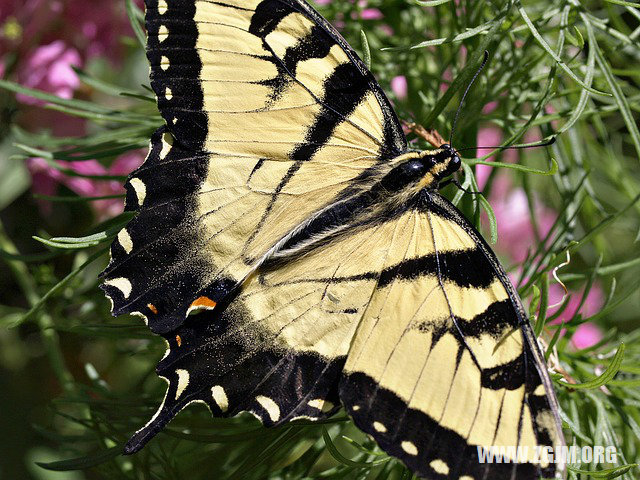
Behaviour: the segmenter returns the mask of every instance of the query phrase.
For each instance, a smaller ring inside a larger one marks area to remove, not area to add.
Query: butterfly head
[[[455,149],[449,144],[443,144],[440,148],[440,150],[435,156],[436,163],[434,166],[434,171],[435,177],[439,180],[449,176],[458,171],[461,165],[461,160]]]
[[[449,144],[444,144],[436,150],[424,151],[419,153],[419,160],[424,168],[423,176],[418,185],[421,188],[437,188],[440,181],[456,172],[461,167],[461,161],[459,155],[453,147]]]

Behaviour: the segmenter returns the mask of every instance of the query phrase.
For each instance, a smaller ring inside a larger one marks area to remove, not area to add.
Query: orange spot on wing
[[[182,339],[181,339],[180,335],[176,335],[176,340],[178,347],[180,347],[182,343]]]
[[[192,302],[191,307],[194,308],[206,308],[211,309],[215,308],[216,304],[216,302],[209,298],[205,296],[201,296],[194,301]]]
[[[156,306],[154,304],[150,303],[146,305],[153,314],[158,314],[158,310]]]

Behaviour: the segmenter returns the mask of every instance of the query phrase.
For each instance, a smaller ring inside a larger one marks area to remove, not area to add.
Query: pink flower
[[[379,9],[375,8],[368,8],[363,10],[362,9],[361,15],[360,15],[363,20],[379,20],[385,17],[383,14]]]
[[[21,67],[18,76],[19,83],[27,87],[52,93],[62,98],[69,99],[73,97],[73,93],[80,85],[80,80],[72,67],[80,67],[82,62],[78,50],[67,46],[61,39],[40,47],[32,52]],[[18,94],[17,97],[21,102],[29,104],[41,104],[42,102],[26,95]]]
[[[578,313],[578,308],[582,298],[582,292],[569,292],[569,299],[565,310],[552,323],[555,325],[563,323],[568,324],[579,313],[584,317],[590,317],[599,311],[602,307],[604,303],[604,294],[601,288],[598,284],[594,284],[587,295],[584,302]],[[575,348],[580,349],[586,348],[599,342],[603,337],[602,332],[599,327],[591,322],[586,322],[577,327],[571,339],[571,342]],[[553,314],[559,307],[562,304],[565,293],[563,288],[556,283],[550,284],[549,297],[549,303],[555,307],[549,309],[549,314]]]
[[[88,2],[84,0],[3,0],[0,4],[0,32],[11,32],[5,35],[0,34],[0,65],[4,68],[8,52],[16,59],[10,63],[13,67],[6,75],[27,87],[44,91],[66,99],[72,98],[80,87],[80,80],[72,68],[84,66],[89,59],[99,56],[107,56],[114,62],[121,60],[125,46],[121,39],[125,35],[133,35],[123,2]],[[40,158],[33,158],[27,162],[32,175],[33,191],[46,194],[55,194],[58,184],[62,184],[82,196],[102,196],[122,193],[120,182],[104,181],[66,175]],[[82,119],[39,108],[43,102],[24,95],[17,95],[22,104],[20,123],[33,132],[45,127],[57,136],[80,136],[86,132],[86,121]],[[59,162],[63,166],[82,174],[99,175],[121,173],[133,164],[142,162],[139,153],[135,158],[124,156],[116,160],[111,168],[107,168],[97,161]],[[96,201],[91,203],[101,218],[117,214],[123,202],[119,199]],[[136,4],[141,5],[142,1],[136,0]]]
[[[60,40],[77,50],[83,60],[100,56],[107,56],[116,63],[121,59],[124,47],[120,37],[132,35],[131,27],[126,14],[123,2],[88,2],[84,0],[3,0],[0,9],[0,28],[11,22],[13,35],[6,37],[0,36],[0,58],[9,51],[17,56],[19,67],[35,48]],[[141,5],[141,1],[136,0],[136,4]]]
[[[440,85],[439,89],[442,93],[446,92],[453,78],[453,75],[450,67],[448,67],[443,73],[442,77],[443,81]]]
[[[498,103],[497,101],[493,101],[486,104],[483,108],[482,113],[486,115],[494,111],[498,107]]]
[[[582,349],[590,347],[596,344],[602,340],[603,334],[600,328],[596,325],[590,322],[587,322],[579,325],[571,339],[572,342],[576,349]]]
[[[516,262],[522,262],[532,247],[549,232],[555,220],[557,214],[534,197],[533,209],[539,229],[536,233],[530,217],[530,208],[528,204],[528,199],[523,189],[513,187],[510,176],[503,172],[499,172],[493,182],[489,199],[494,211],[498,226],[498,249],[506,253]],[[502,131],[494,127],[480,128],[477,142],[479,146],[491,147],[499,145],[502,140]],[[491,167],[487,165],[476,165],[476,176],[480,189],[484,189],[491,171]],[[515,151],[507,151],[503,153],[506,161],[514,160]],[[478,158],[489,153],[494,149],[478,148]]]
[[[397,99],[402,100],[406,99],[408,94],[408,85],[407,80],[405,76],[400,75],[395,77],[391,81],[391,88],[393,92]]]
[[[324,6],[330,4],[332,0],[315,0],[315,3],[318,5]]]
[[[544,238],[550,230],[556,218],[557,214],[535,199],[533,208],[539,230],[536,235],[530,216],[530,211],[527,197],[523,189],[518,188],[511,191],[505,196],[501,198],[495,198],[492,194],[490,199],[498,224],[498,249],[509,254],[514,261],[520,263],[525,259],[530,251],[536,244],[539,238]]]
[[[585,317],[591,316],[598,312],[604,303],[604,295],[599,285],[595,284],[590,290],[579,312]],[[569,292],[569,299],[566,309],[560,314],[555,323],[568,322],[578,313],[578,309],[582,296],[582,292]],[[563,288],[556,283],[551,283],[549,293],[549,301],[550,305],[561,304],[565,293]],[[559,306],[549,309],[550,314],[554,313],[560,307]]]

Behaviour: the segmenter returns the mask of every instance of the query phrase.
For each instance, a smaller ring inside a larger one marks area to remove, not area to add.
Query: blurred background
[[[284,443],[269,433],[257,439],[252,420],[213,421],[203,407],[191,407],[174,421],[170,430],[135,459],[118,457],[122,442],[149,417],[165,390],[153,370],[165,347],[136,318],[111,318],[109,303],[98,288],[97,276],[108,260],[106,248],[114,234],[130,217],[123,215],[123,179],[143,162],[150,133],[161,124],[148,83],[148,67],[143,47],[142,1],[2,0],[0,11],[0,383],[0,479],[183,478],[238,478],[241,471],[249,478],[405,478],[405,468],[384,456],[343,417],[325,427],[300,427],[299,437]],[[463,107],[453,147],[493,146],[558,138],[553,146],[501,152],[494,148],[467,149],[460,182],[471,191],[481,190],[488,202],[448,186],[445,191],[491,240],[528,307],[557,381],[592,382],[584,391],[558,387],[569,439],[580,444],[615,444],[624,452],[617,465],[577,466],[571,478],[589,478],[579,470],[612,468],[624,478],[638,478],[634,463],[640,441],[640,347],[637,328],[640,324],[640,201],[640,134],[637,127],[640,108],[640,11],[634,1],[490,1],[318,0],[315,4],[370,65],[403,121],[434,127],[446,138],[462,93],[486,49],[491,57]],[[271,444],[272,455],[253,466],[242,462]],[[241,435],[231,444],[209,442],[215,435]],[[357,469],[332,451],[336,448],[362,464]],[[406,127],[414,148],[429,147]],[[367,447],[361,450],[343,439],[344,435]],[[207,454],[206,469],[193,458]]]

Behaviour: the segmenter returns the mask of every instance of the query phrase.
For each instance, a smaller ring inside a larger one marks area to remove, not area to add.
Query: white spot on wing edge
[[[448,465],[447,464],[447,463],[440,459],[435,459],[430,462],[430,467],[436,472],[442,475],[448,475],[450,470]]]
[[[128,255],[133,249],[133,243],[130,235],[127,230],[124,228],[119,232],[117,237],[118,241]]]
[[[142,313],[138,311],[133,311],[129,314],[140,317],[144,321],[145,325],[148,325],[148,320],[147,316]],[[168,346],[168,342],[165,341],[167,344]]]
[[[415,444],[409,441],[403,441],[401,444],[401,448],[407,453],[414,456],[418,454],[418,450]]]
[[[168,5],[166,1],[167,0],[159,0],[158,3],[158,11],[160,15],[164,15],[167,11],[168,9]]]
[[[164,56],[162,56],[160,61],[160,65],[161,69],[165,71],[169,68],[170,64],[170,61],[168,57]]]
[[[376,421],[374,421],[373,424],[374,429],[378,432],[382,433],[386,433],[387,431],[387,429],[385,425],[380,422]]]
[[[459,477],[459,479],[457,480],[474,480],[474,478],[470,476],[466,475]]]
[[[333,403],[323,399],[313,399],[308,402],[308,406],[320,410],[325,413],[328,412],[334,408],[334,407]]]
[[[165,90],[165,97],[167,100],[171,100],[173,98],[173,94],[171,89],[170,87],[166,87]]]
[[[165,349],[166,347],[165,353],[162,358],[161,360],[163,360],[167,358],[170,354],[171,350],[170,348],[170,344],[163,336],[163,338],[165,345]]]
[[[169,33],[168,29],[165,25],[161,25],[159,28],[158,33],[158,38],[159,42],[161,42],[165,41],[168,37]]]
[[[225,391],[223,387],[219,385],[211,387],[211,391],[214,402],[216,403],[222,412],[226,412],[228,409],[228,399]]]
[[[162,159],[166,158],[166,157],[170,151],[173,144],[173,137],[169,132],[165,132],[163,135],[162,140],[162,148],[160,154],[160,159]]]
[[[277,422],[280,417],[280,408],[271,398],[263,396],[257,396],[256,400],[267,412],[270,418],[273,422]]]
[[[132,178],[129,182],[133,189],[136,194],[139,206],[142,206],[146,197],[146,186],[143,181],[138,178]]]
[[[178,377],[178,381],[175,398],[177,400],[187,387],[189,383],[189,371],[182,369],[176,369],[176,373]]]
[[[130,295],[132,290],[132,286],[131,282],[127,279],[123,277],[111,279],[104,282],[105,285],[109,285],[114,287],[121,291],[126,300]]]
[[[319,420],[319,418],[317,417],[313,417],[306,415],[298,415],[300,416],[291,417],[289,421],[303,420],[310,421],[314,422]]]

